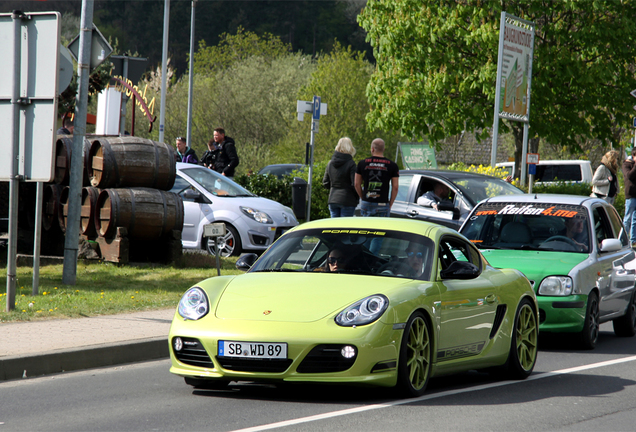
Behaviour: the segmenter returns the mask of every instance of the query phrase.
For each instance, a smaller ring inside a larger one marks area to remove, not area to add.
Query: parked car
[[[182,196],[184,207],[184,224],[182,234],[182,243],[184,248],[205,249],[211,254],[215,254],[215,238],[204,238],[204,225],[211,223],[224,222],[226,227],[226,235],[219,240],[219,247],[221,256],[239,255],[242,251],[262,252],[287,230],[299,224],[290,208],[269,199],[257,196],[228,178],[212,170],[193,164],[177,163],[177,176],[172,191]]]
[[[391,217],[408,218],[438,223],[458,230],[472,208],[481,200],[495,195],[523,194],[523,191],[499,178],[469,172],[445,170],[401,170],[399,180],[398,195],[391,209]],[[450,190],[450,199],[446,204],[446,211],[438,211],[430,207],[421,206],[417,204],[417,198],[429,191],[433,190],[434,185],[439,182],[445,184]]]
[[[300,164],[272,164],[274,165],[269,165],[259,170],[258,174],[263,175],[274,175],[280,179],[281,179],[286,175],[290,175],[294,171],[303,171],[306,165]]]
[[[473,209],[460,231],[478,247],[489,262],[496,267],[516,268],[528,277],[536,292],[539,307],[541,332],[575,334],[583,348],[593,349],[597,342],[600,322],[613,321],[615,335],[631,337],[636,334],[636,310],[634,262],[635,254],[624,231],[621,219],[614,207],[600,199],[570,195],[532,194],[520,196],[500,196],[485,200]]]
[[[571,183],[591,183],[593,178],[593,172],[590,161],[580,160],[548,160],[540,161],[536,168],[536,173],[534,177],[535,184],[540,183],[549,183],[561,181]],[[514,175],[515,162],[506,162],[496,164],[497,167],[505,168],[510,175]]]
[[[517,270],[493,268],[467,239],[454,230],[434,224],[385,218],[334,218],[308,222],[287,232],[259,258],[252,254],[243,255],[237,262],[238,269],[249,269],[245,275],[209,278],[188,289],[179,303],[169,334],[171,373],[185,377],[186,384],[203,388],[223,388],[231,381],[249,381],[273,383],[301,382],[375,385],[389,387],[397,386],[407,397],[424,394],[429,377],[498,366],[506,377],[523,379],[531,374],[537,358],[538,320],[536,299],[527,279]]]

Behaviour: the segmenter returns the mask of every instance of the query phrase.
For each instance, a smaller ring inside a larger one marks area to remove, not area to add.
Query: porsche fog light
[[[388,306],[388,298],[380,294],[370,296],[350,306],[342,311],[336,316],[335,321],[338,325],[345,326],[364,325],[376,321],[384,312]]]
[[[572,278],[565,276],[549,276],[542,281],[537,294],[551,296],[567,296],[572,294],[573,285]]]
[[[343,357],[348,359],[352,358],[356,356],[356,351],[355,347],[346,345],[348,346],[344,346],[341,350],[341,353]]]
[[[209,305],[207,297],[204,291],[198,287],[193,287],[184,294],[179,303],[178,310],[179,315],[186,319],[197,320],[201,318],[207,314],[209,310]]]
[[[174,350],[178,352],[182,350],[183,348],[183,342],[181,338],[179,337],[177,337],[173,339],[173,346]]]

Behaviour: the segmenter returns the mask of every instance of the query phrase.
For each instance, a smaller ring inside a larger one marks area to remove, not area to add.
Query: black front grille
[[[345,371],[353,365],[357,357],[357,348],[355,355],[351,358],[346,358],[342,356],[341,351],[345,345],[326,344],[319,345],[312,349],[302,362],[297,369],[297,373],[324,373]]]
[[[539,322],[540,324],[544,322],[546,319],[546,313],[543,309],[539,309]]]
[[[260,372],[281,373],[287,370],[292,363],[292,359],[250,359],[219,356],[216,356],[216,360],[222,368],[229,370],[245,372]]]
[[[208,368],[214,368],[214,364],[205,349],[198,339],[192,338],[181,337],[183,344],[183,348],[178,352],[174,347],[174,342],[176,338],[172,338],[172,345],[174,354],[178,361],[192,366]]]

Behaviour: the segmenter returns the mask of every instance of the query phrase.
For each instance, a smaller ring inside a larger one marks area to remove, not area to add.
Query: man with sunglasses
[[[423,271],[423,267],[424,255],[421,245],[412,241],[407,248],[407,262],[411,270],[411,274],[408,275],[414,278],[418,278],[422,275]]]

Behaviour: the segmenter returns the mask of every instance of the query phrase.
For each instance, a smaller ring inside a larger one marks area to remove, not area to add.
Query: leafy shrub
[[[269,175],[252,175],[250,176],[242,175],[237,176],[233,179],[239,184],[258,196],[268,198],[287,206],[292,207],[292,183],[294,177],[298,177],[308,181],[308,168],[303,172],[295,171],[290,175],[279,179],[275,176]],[[330,217],[327,203],[328,201],[329,190],[322,187],[322,182],[327,162],[328,161],[315,163],[313,166],[312,173],[311,216],[311,220],[326,218]]]

